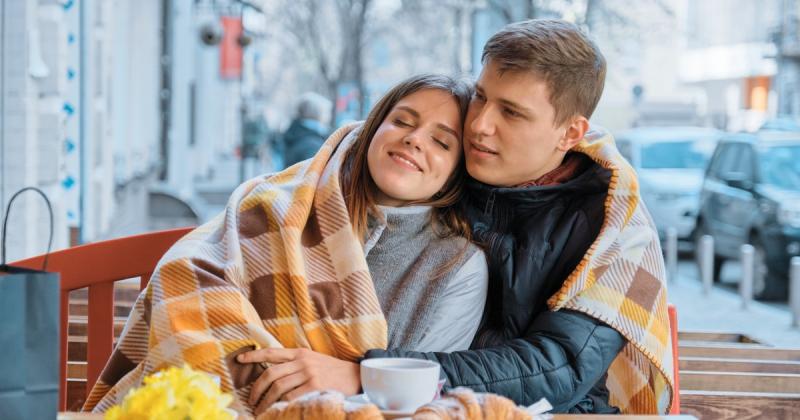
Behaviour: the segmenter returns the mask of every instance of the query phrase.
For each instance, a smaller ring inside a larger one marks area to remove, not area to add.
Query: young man
[[[470,351],[447,354],[416,354],[399,351],[370,351],[366,357],[391,356],[426,357],[440,362],[451,386],[466,386],[505,395],[524,405],[546,396],[558,412],[666,412],[671,395],[671,359],[663,267],[657,235],[645,208],[637,196],[635,175],[613,146],[610,137],[588,132],[590,118],[602,94],[607,64],[597,47],[576,26],[562,21],[534,20],[509,25],[489,39],[482,54],[483,66],[465,124],[464,145],[468,172],[475,180],[469,188],[469,206],[475,237],[486,246],[490,272],[490,294],[482,325]]]
[[[475,236],[486,248],[490,274],[489,295],[483,320],[470,350],[451,353],[420,353],[397,350],[370,350],[365,357],[420,357],[438,361],[450,387],[461,386],[502,394],[525,406],[546,397],[557,412],[628,413],[665,413],[669,408],[672,391],[672,366],[663,261],[655,228],[639,198],[635,174],[616,149],[610,136],[588,132],[590,118],[603,92],[606,62],[597,47],[575,25],[555,20],[534,20],[509,25],[489,39],[483,51],[483,67],[465,124],[464,146],[468,172],[474,179],[468,190],[468,208]],[[258,388],[270,388],[271,400],[296,396],[313,381],[313,388],[336,388],[350,393],[358,389],[357,367],[331,361],[310,351],[265,349],[257,361],[284,362],[301,379],[292,382],[277,368]],[[321,375],[323,365],[336,374]]]

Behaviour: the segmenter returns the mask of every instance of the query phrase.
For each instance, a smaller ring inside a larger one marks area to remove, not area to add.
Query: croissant
[[[468,388],[460,387],[448,391],[447,395],[456,399],[465,408],[467,419],[483,420],[484,418],[481,404],[475,392]]]
[[[456,399],[442,398],[441,399],[435,400],[417,409],[413,416],[413,420],[453,420],[472,419],[468,417],[466,408]]]
[[[491,393],[476,393],[467,388],[455,388],[439,399],[420,407],[413,415],[413,420],[493,420],[497,419],[504,420],[532,420],[532,415],[520,408],[510,399]]]
[[[285,402],[276,402],[271,406],[264,412],[258,416],[258,420],[277,420],[279,415],[286,409],[289,403]]]
[[[319,419],[346,420],[346,414],[344,408],[344,397],[341,393],[335,392],[312,392],[298,399],[295,403],[302,407],[302,414],[304,419]]]
[[[257,420],[301,420],[305,419],[358,420],[382,420],[383,416],[377,406],[373,404],[357,404],[346,401],[342,393],[332,391],[315,391],[307,394],[291,402],[277,402],[257,417]]]
[[[384,418],[378,407],[374,404],[355,404],[347,402],[345,404],[346,420],[383,420]]]

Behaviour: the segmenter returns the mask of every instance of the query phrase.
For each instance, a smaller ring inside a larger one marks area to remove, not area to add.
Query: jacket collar
[[[504,201],[503,205],[524,204],[538,204],[550,202],[565,193],[580,193],[589,194],[607,191],[610,179],[610,171],[593,161],[583,172],[577,174],[571,179],[563,183],[548,185],[535,185],[508,187],[499,187],[486,184],[472,178],[467,182],[467,190],[473,205],[482,207],[485,213],[490,213],[497,199]]]

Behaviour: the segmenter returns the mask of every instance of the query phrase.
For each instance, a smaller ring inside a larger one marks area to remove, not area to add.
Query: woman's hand
[[[249,401],[251,407],[258,403],[254,414],[260,414],[278,400],[292,400],[308,392],[316,390],[336,390],[348,395],[353,395],[359,393],[361,386],[359,365],[306,349],[265,348],[252,351],[239,355],[236,360],[242,363],[260,363],[264,362],[272,364],[252,385]]]

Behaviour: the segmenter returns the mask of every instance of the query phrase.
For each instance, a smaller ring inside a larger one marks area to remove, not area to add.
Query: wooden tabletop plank
[[[749,393],[731,392],[687,391],[681,390],[681,411],[696,416],[701,419],[716,419],[725,420],[740,419],[744,420],[753,419],[790,419],[798,417],[798,411],[800,411],[800,394]]]
[[[679,366],[681,371],[708,371],[731,372],[772,373],[781,373],[800,374],[800,362],[796,361],[776,360],[738,359],[731,359],[711,357],[701,357],[681,356],[679,360]]]
[[[680,385],[682,390],[721,391],[775,393],[800,393],[800,374],[759,373],[698,371],[680,371]]]
[[[748,336],[739,333],[729,332],[714,332],[692,331],[678,331],[678,338],[679,342],[692,341],[705,341],[718,342],[743,343],[760,344],[760,342]]]
[[[725,343],[714,343],[712,342],[681,344],[678,351],[680,357],[706,357],[732,359],[748,359],[771,360],[800,361],[800,349],[777,348],[753,344]]]

